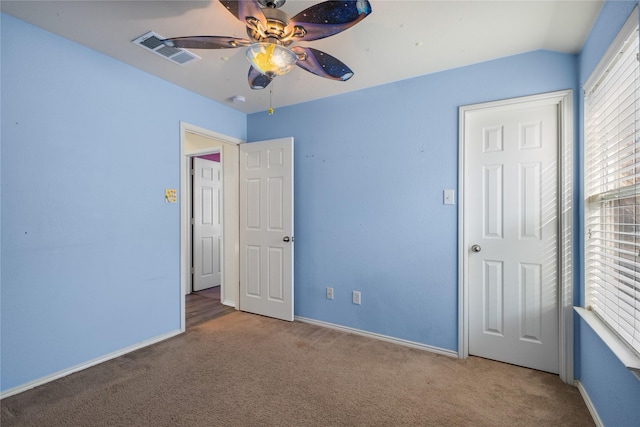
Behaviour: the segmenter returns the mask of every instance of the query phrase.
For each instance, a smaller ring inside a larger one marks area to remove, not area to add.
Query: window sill
[[[574,309],[580,316],[604,342],[629,371],[630,370],[640,381],[640,358],[612,331],[592,312],[581,307],[574,307]]]

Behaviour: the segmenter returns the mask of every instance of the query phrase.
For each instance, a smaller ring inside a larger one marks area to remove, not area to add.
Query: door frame
[[[222,203],[223,239],[221,258],[222,279],[221,296],[221,303],[239,309],[239,208],[238,203],[239,191],[238,171],[239,165],[237,160],[239,155],[238,145],[245,141],[225,135],[184,122],[180,122],[180,152],[179,156],[180,170],[180,262],[180,329],[183,333],[186,329],[186,319],[185,296],[187,288],[191,282],[191,259],[192,255],[191,220],[191,158],[195,156],[220,152],[221,162],[223,193]],[[195,138],[204,139],[204,143],[199,143],[197,147],[190,147],[189,140]]]
[[[469,341],[468,258],[469,254],[465,223],[464,189],[465,177],[465,139],[466,117],[474,112],[487,109],[513,107],[524,104],[551,105],[558,105],[558,272],[558,280],[559,375],[563,382],[574,384],[573,359],[573,226],[573,146],[574,130],[573,107],[573,90],[559,91],[464,106],[459,107],[458,188],[459,195],[458,200],[458,357],[462,359],[469,357]]]

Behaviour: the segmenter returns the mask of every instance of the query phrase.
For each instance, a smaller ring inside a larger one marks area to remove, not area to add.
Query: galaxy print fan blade
[[[251,89],[258,90],[266,88],[270,84],[273,79],[273,76],[269,76],[261,73],[258,70],[251,66],[249,70],[248,77],[249,87],[250,85]]]
[[[179,37],[166,39],[162,41],[166,46],[173,47],[191,49],[217,49],[234,48],[243,46],[247,46],[252,43],[249,40],[231,37],[217,36],[192,36],[190,37]]]
[[[311,41],[328,37],[343,31],[353,26],[362,20],[372,12],[370,3],[366,0],[354,0],[352,1],[326,1],[310,7],[301,12],[292,18],[290,25],[304,29],[304,35],[299,38],[307,41]]]
[[[345,81],[354,76],[352,70],[338,59],[324,52],[312,48],[298,47],[293,47],[292,50],[297,54],[299,59],[296,65],[318,76],[334,80]]]

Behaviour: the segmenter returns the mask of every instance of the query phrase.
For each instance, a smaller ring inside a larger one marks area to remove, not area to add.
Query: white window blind
[[[586,305],[625,342],[640,355],[640,121],[640,95],[638,51],[639,45],[637,9],[631,16],[585,86],[585,162],[584,181],[586,200],[585,214],[586,236],[585,261]]]

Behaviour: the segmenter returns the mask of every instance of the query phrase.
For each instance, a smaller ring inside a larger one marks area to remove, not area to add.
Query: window
[[[640,128],[640,94],[638,53],[639,45],[637,8],[636,8],[585,86],[585,160],[584,181],[586,201],[585,208],[585,260],[586,306],[602,320],[628,346],[640,356]]]

